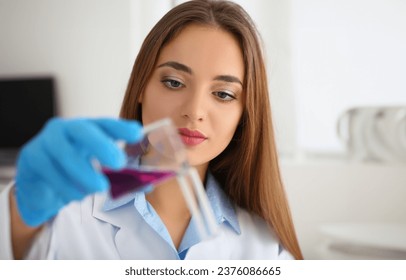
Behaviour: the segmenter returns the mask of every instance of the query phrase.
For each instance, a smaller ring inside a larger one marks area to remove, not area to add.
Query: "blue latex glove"
[[[134,121],[111,119],[79,119],[65,120],[56,118],[49,121],[40,133],[27,143],[22,149],[17,162],[16,187],[16,199],[19,212],[25,223],[30,226],[38,226],[49,220],[57,214],[60,209],[73,200],[80,200],[89,194],[105,190],[110,186],[106,177],[92,165],[92,160],[97,159],[101,165],[114,169],[122,168],[125,163],[125,153],[113,142],[119,139],[129,143],[134,143],[142,139],[142,128],[140,124]]]

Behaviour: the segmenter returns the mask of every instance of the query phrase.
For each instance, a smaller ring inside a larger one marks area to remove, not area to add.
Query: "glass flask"
[[[123,148],[127,155],[127,164],[123,169],[117,170],[102,168],[102,172],[106,175],[110,182],[110,194],[113,199],[117,199],[124,195],[137,191],[153,191],[168,179],[175,179],[191,214],[191,221],[195,224],[197,231],[201,238],[206,238],[214,235],[217,231],[218,227],[211,207],[202,183],[196,169],[189,164],[187,156],[187,150],[180,137],[177,129],[170,119],[162,119],[144,127],[144,136],[142,140],[135,144],[126,144]]]

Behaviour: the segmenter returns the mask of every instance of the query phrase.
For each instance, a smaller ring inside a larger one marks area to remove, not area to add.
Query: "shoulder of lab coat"
[[[12,251],[11,228],[10,219],[10,215],[9,194],[13,189],[15,182],[12,180],[0,194],[0,230],[1,228],[0,237],[0,260],[11,260],[15,258]],[[34,241],[35,246],[31,249],[29,251],[25,257],[27,259],[43,259],[49,257],[47,256],[49,244],[51,233],[50,227],[46,224],[43,229],[37,236]]]
[[[241,234],[237,234],[231,229],[223,225],[220,231],[216,237],[202,242],[189,249],[186,259],[217,259],[256,260],[266,260],[275,259],[294,260],[293,256],[288,251],[283,248],[274,232],[263,219],[255,215],[249,213],[245,210],[237,207],[236,211],[241,230]]]
[[[254,214],[250,214],[246,211],[239,208],[237,211],[238,216],[241,226],[241,239],[243,239],[240,244],[249,244],[248,247],[244,253],[247,257],[247,259],[280,259],[291,260],[295,258],[285,249],[283,247],[273,229],[260,217]]]
[[[113,211],[103,211],[102,207],[106,197],[103,193],[87,197],[82,202],[73,202],[63,209],[54,220],[47,224],[37,238],[26,259],[177,259],[177,254],[165,245],[160,237],[153,232],[152,228],[145,226],[140,227],[139,220],[143,219],[135,209],[132,203]],[[189,249],[186,259],[294,259],[289,253],[282,248],[278,239],[271,228],[266,224],[264,220],[237,207],[236,212],[240,225],[241,233],[237,234],[232,228],[225,224],[221,224],[219,232],[215,237],[202,241]],[[4,244],[10,252],[10,240]]]

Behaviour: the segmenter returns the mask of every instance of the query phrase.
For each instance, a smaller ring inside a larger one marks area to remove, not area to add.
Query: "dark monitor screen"
[[[37,133],[43,126],[47,120],[55,115],[55,104],[54,83],[52,78],[26,78],[22,79],[0,79],[0,150],[12,149],[17,150]]]

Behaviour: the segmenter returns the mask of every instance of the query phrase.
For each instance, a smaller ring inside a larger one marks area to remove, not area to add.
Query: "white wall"
[[[291,12],[292,28],[292,63],[297,132],[297,143],[300,150],[321,153],[340,152],[344,149],[337,137],[335,124],[340,114],[346,109],[352,106],[373,105],[406,105],[406,85],[404,81],[406,70],[406,2],[401,0],[345,0],[339,1],[327,0],[291,0],[292,6]]]
[[[52,75],[56,78],[59,110],[62,116],[97,116],[102,115],[117,116],[131,68],[130,55],[130,0],[115,1],[111,0],[72,0],[68,1],[60,0],[0,0],[0,76]]]

